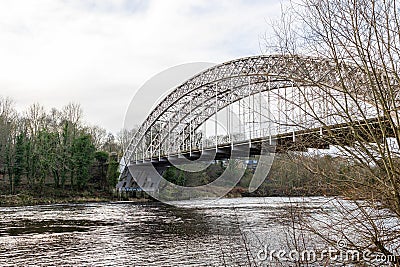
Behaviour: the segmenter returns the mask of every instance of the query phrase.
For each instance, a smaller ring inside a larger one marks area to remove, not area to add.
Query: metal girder
[[[342,64],[339,71],[336,63],[328,59],[308,57],[275,55],[276,56],[261,56],[242,58],[217,65],[198,74],[177,87],[156,106],[142,124],[131,141],[125,154],[125,161],[128,165],[131,160],[142,160],[146,157],[164,156],[169,151],[176,153],[188,139],[194,137],[194,140],[190,140],[190,146],[198,141],[199,136],[194,133],[206,120],[229,105],[247,97],[258,93],[279,88],[289,87],[293,85],[306,87],[322,83],[329,88],[337,88],[344,78],[351,76],[351,80],[345,79],[348,83],[357,82],[357,87],[353,87],[356,94],[365,89],[366,80],[365,73],[350,65]]]

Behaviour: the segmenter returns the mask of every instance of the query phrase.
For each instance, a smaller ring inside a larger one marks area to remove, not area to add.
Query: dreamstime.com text
[[[381,253],[372,252],[368,249],[361,251],[350,249],[346,249],[346,242],[340,239],[337,243],[337,248],[329,247],[327,249],[319,250],[308,249],[303,251],[293,250],[288,251],[283,249],[278,250],[270,249],[266,246],[257,252],[257,260],[261,262],[306,262],[310,263],[317,262],[335,262],[339,263],[364,262],[372,262],[387,266],[393,266],[396,260],[396,255],[385,255]]]

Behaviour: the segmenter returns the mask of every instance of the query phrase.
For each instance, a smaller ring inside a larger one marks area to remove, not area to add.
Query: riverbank
[[[140,202],[151,201],[143,194],[136,198],[119,197],[112,192],[99,188],[88,188],[85,190],[77,190],[66,187],[64,189],[60,188],[55,188],[51,186],[44,186],[41,191],[31,190],[27,187],[20,188],[19,192],[16,194],[4,194],[5,190],[0,190],[3,194],[0,193],[0,206],[31,206],[36,205],[57,204],[78,203],[76,204],[84,203],[107,202],[112,202],[121,200],[126,201]]]
[[[79,203],[102,202],[110,201],[106,198],[92,197],[73,197],[65,198],[43,197],[35,197],[30,195],[24,194],[18,194],[16,195],[0,195],[0,206],[28,206],[35,205],[52,204],[75,203]]]
[[[54,204],[80,204],[91,203],[112,202],[122,200],[128,200],[134,202],[147,202],[152,200],[145,198],[139,198],[119,199],[115,197],[97,196],[82,196],[60,197],[35,197],[30,195],[24,194],[18,194],[16,195],[0,195],[0,207],[6,207],[29,206],[39,205]]]
[[[0,207],[27,206],[53,204],[70,204],[74,203],[78,204],[106,202],[124,201],[139,202],[146,202],[155,201],[155,200],[143,193],[135,196],[125,195],[119,197],[112,193],[100,190],[80,191],[75,191],[68,189],[60,190],[62,189],[55,190],[54,188],[51,190],[47,189],[40,195],[34,195],[26,191],[13,195],[0,195]],[[334,194],[317,194],[321,192],[306,190],[275,190],[271,192],[262,192],[258,191],[251,193],[248,192],[246,188],[238,186],[232,189],[225,197],[228,198],[256,197],[282,197],[329,196],[336,195]]]

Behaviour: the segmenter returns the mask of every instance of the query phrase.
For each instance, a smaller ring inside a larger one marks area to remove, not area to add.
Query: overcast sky
[[[168,68],[179,64],[193,62],[212,62],[219,63],[241,57],[260,54],[262,50],[263,37],[269,29],[271,19],[278,17],[282,6],[280,0],[222,1],[157,0],[153,1],[128,0],[1,0],[0,5],[0,95],[14,98],[18,110],[23,110],[32,103],[39,102],[48,110],[52,107],[60,108],[69,102],[81,103],[87,123],[99,125],[115,133],[122,127],[124,115],[132,97],[140,86],[154,75]]]

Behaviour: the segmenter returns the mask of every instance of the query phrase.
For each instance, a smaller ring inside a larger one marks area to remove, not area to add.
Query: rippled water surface
[[[311,211],[318,208],[327,198],[288,199],[284,198],[242,198],[240,199],[222,199],[216,202],[205,201],[196,201],[176,202],[177,207],[159,203],[108,203],[65,205],[52,205],[10,208],[0,208],[0,266],[177,266],[244,266],[251,260],[248,251],[255,251],[265,244],[278,245],[285,240],[285,216],[294,203],[301,203],[302,206]]]

